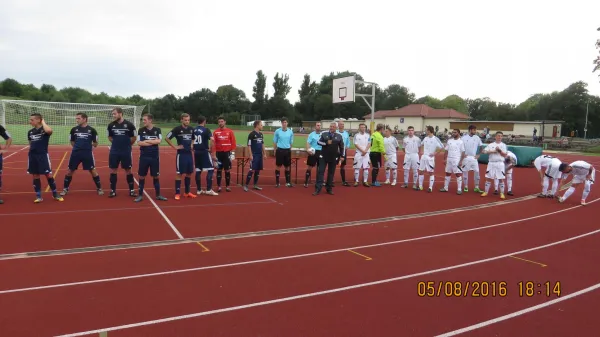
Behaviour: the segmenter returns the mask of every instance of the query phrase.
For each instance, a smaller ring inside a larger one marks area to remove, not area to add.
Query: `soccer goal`
[[[252,126],[254,121],[259,120],[261,120],[261,116],[259,115],[257,115],[245,114],[241,116],[241,125],[246,126]]]
[[[141,115],[145,106],[119,105],[91,104],[56,102],[30,101],[14,100],[0,100],[0,122],[6,128],[13,138],[13,144],[28,144],[27,133],[31,127],[29,124],[29,118],[32,113],[40,113],[46,122],[53,130],[53,134],[50,139],[50,144],[57,145],[62,145],[69,144],[69,134],[72,127],[76,126],[76,122],[75,118],[77,113],[85,113],[88,117],[88,124],[96,128],[99,135],[99,142],[102,144],[108,144],[106,129],[107,125],[112,121],[112,109],[119,107],[123,110],[124,118],[132,122],[138,129],[141,123]]]

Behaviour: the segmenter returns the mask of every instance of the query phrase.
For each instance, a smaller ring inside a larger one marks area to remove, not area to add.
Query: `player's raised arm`
[[[45,133],[50,136],[53,132],[52,128],[47,124],[43,118],[42,117],[41,122],[44,132]]]

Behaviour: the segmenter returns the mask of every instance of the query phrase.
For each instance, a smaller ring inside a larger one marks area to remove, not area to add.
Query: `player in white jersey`
[[[536,158],[533,162],[533,164],[538,171],[540,175],[541,182],[542,188],[542,192],[537,196],[543,198],[555,198],[558,188],[559,182],[561,180],[562,174],[559,170],[559,167],[562,162],[559,159],[549,155],[541,155]],[[552,181],[552,190],[550,191],[548,190],[550,178]]]
[[[483,192],[479,188],[480,178],[479,165],[478,161],[480,148],[483,145],[481,139],[477,133],[476,125],[470,125],[467,134],[463,135],[462,140],[465,146],[465,157],[462,162],[462,167],[464,183],[464,191],[469,192],[469,172],[473,170],[474,184],[474,192],[479,193]]]
[[[505,158],[505,170],[506,180],[507,190],[508,190],[507,194],[511,196],[513,195],[512,189],[513,183],[513,168],[517,165],[518,161],[516,156],[513,152],[509,151],[507,151],[507,155]]]
[[[392,136],[392,132],[390,128],[386,128],[384,132],[385,136],[384,138],[385,160],[385,164],[384,164],[386,172],[386,179],[385,184],[390,184],[390,174],[392,177],[392,181],[391,185],[395,186],[397,182],[397,152],[399,149],[399,144],[396,138]]]
[[[452,138],[448,140],[445,149],[446,150],[444,159],[445,165],[445,180],[444,187],[439,192],[448,192],[452,173],[455,174],[457,183],[457,194],[462,194],[462,164],[465,154],[465,147],[463,142],[460,138],[460,130],[455,128],[452,132]]]
[[[444,149],[444,147],[438,138],[434,134],[434,128],[431,126],[427,126],[426,131],[427,135],[422,142],[422,149],[423,147],[422,155],[420,159],[419,174],[419,190],[423,190],[424,172],[427,171],[429,176],[429,183],[428,192],[432,192],[435,179],[434,175],[435,165],[435,156],[437,152]]]
[[[505,170],[504,159],[507,155],[508,150],[506,144],[502,142],[503,134],[501,131],[497,131],[495,137],[495,142],[488,144],[486,148],[481,152],[489,155],[488,163],[486,171],[486,175],[485,192],[480,196],[484,197],[488,195],[492,180],[496,185],[496,178],[500,185],[500,198],[505,200],[504,190]],[[497,190],[499,186],[495,186],[495,190]]]
[[[568,175],[572,175],[571,185],[569,188],[559,200],[561,203],[567,200],[570,195],[574,192],[576,187],[582,183],[584,183],[584,188],[581,200],[581,205],[586,205],[586,199],[590,192],[595,179],[595,168],[590,164],[584,161],[579,160],[570,164],[562,163],[560,166],[559,171],[563,173],[563,178]]]
[[[421,142],[420,138],[414,135],[414,127],[409,125],[408,129],[408,135],[403,140],[404,162],[403,161],[404,179],[404,183],[403,187],[408,189],[409,179],[409,174],[411,169],[413,172],[413,189],[418,190],[418,182],[419,176],[418,172],[419,164],[419,150],[421,146]]]
[[[370,135],[366,131],[366,124],[362,123],[359,126],[359,133],[355,134],[353,141],[356,149],[353,163],[355,183],[354,185],[356,188],[359,184],[360,169],[364,170],[363,171],[363,186],[367,187],[371,186],[368,183],[370,163],[369,155],[370,151],[370,144],[371,146]]]

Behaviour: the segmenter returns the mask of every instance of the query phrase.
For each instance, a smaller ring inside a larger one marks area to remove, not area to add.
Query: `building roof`
[[[460,123],[466,122],[476,124],[474,123],[483,124],[489,123],[488,124],[506,123],[521,124],[542,124],[542,122],[545,124],[560,124],[564,123],[564,121],[552,120],[548,120],[540,121],[542,120],[530,121],[500,121],[478,120],[471,120],[467,121],[461,120],[452,120],[449,122],[462,122]]]
[[[459,112],[453,109],[435,109],[423,104],[413,104],[394,110],[382,110],[375,112],[374,118],[399,117],[413,117],[436,118],[470,119],[468,115]],[[364,115],[364,118],[369,118],[370,120],[371,115]]]

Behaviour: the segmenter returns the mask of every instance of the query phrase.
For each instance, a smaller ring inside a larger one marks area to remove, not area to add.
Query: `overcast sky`
[[[26,83],[81,87],[97,93],[103,91],[111,95],[156,97],[171,93],[182,96],[205,87],[216,90],[219,85],[231,84],[243,90],[250,99],[256,71],[261,69],[268,75],[268,88],[272,93],[272,79],[276,72],[289,73],[292,90],[288,98],[293,102],[298,99],[297,91],[305,72],[318,81],[327,72],[350,70],[383,87],[395,83],[406,86],[419,97],[426,95],[442,98],[453,93],[465,98],[488,97],[498,101],[518,103],[534,93],[561,90],[578,79],[587,82],[591,93],[600,95],[599,77],[591,73],[593,60],[598,53],[594,46],[600,25],[600,1],[540,1],[536,0],[472,1],[449,0],[409,1],[355,0],[333,1],[315,0],[293,1],[258,0],[202,1],[105,0],[101,1],[47,0],[0,0],[0,79],[10,77]]]

